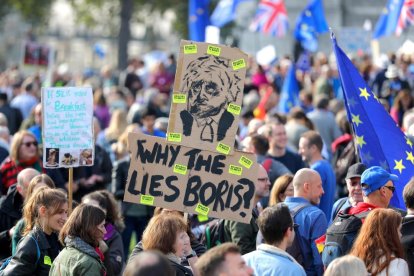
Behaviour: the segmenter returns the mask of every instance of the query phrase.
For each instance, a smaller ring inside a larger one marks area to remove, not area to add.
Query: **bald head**
[[[27,188],[31,180],[36,176],[40,174],[41,173],[32,168],[27,168],[23,170],[17,175],[17,189],[23,198],[25,198]]]
[[[306,168],[298,170],[292,181],[294,188],[294,197],[302,197],[308,200],[315,205],[319,204],[320,198],[324,193],[321,178],[318,172],[311,169]]]

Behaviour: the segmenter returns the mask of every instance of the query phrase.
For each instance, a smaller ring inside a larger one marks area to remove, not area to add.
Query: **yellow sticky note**
[[[232,61],[232,66],[233,70],[238,70],[246,67],[246,63],[244,59],[237,59],[239,60]]]
[[[240,114],[241,110],[241,106],[234,104],[233,105],[232,103],[228,105],[227,111],[233,114],[238,115]]]
[[[216,149],[218,152],[226,155],[229,154],[229,153],[231,149],[231,147],[222,143],[219,143],[216,148]]]
[[[51,258],[49,256],[45,255],[44,258],[44,264],[51,266],[52,264]]]
[[[210,45],[208,45],[207,51],[207,55],[208,54],[216,56],[220,56],[221,50],[221,48],[216,46]]]
[[[146,205],[153,206],[154,202],[154,197],[150,195],[141,195],[140,199],[140,203]]]
[[[206,216],[199,214],[197,217],[199,222],[203,222],[208,221],[209,217],[208,219],[208,216]]]
[[[174,167],[173,171],[176,173],[184,175],[186,175],[187,171],[187,167],[183,165],[179,164],[175,164]]]
[[[168,133],[167,139],[168,141],[177,142],[181,142],[182,137],[180,133]]]
[[[239,160],[239,164],[240,164],[245,167],[249,169],[252,166],[253,162],[253,161],[248,158],[244,156],[240,156],[242,157]]]
[[[204,216],[208,216],[209,211],[209,207],[205,206],[200,203],[198,203],[196,208],[195,211],[199,214],[203,215]]]
[[[187,98],[186,94],[182,94],[174,93],[173,96],[173,103],[186,103]]]
[[[197,45],[195,44],[190,44],[188,45],[184,45],[184,54],[193,54],[197,53]]]
[[[229,172],[230,174],[239,175],[239,177],[242,173],[242,167],[237,166],[233,165],[230,165],[229,168]]]

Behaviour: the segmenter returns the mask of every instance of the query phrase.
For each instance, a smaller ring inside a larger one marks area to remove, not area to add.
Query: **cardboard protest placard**
[[[220,218],[249,223],[252,213],[255,184],[257,180],[258,165],[254,162],[255,158],[253,154],[242,152],[236,152],[232,155],[226,155],[170,143],[164,139],[137,133],[129,133],[128,138],[129,147],[131,154],[131,160],[125,192],[124,201],[162,207],[205,216]]]
[[[94,161],[93,111],[92,88],[62,87],[56,88],[52,87],[50,88],[42,88],[42,128],[43,150],[43,163],[45,168],[73,167],[82,166],[92,166]]]
[[[180,46],[180,52],[178,60],[170,113],[167,138],[169,142],[177,143],[182,145],[224,154],[232,154],[234,150],[234,143],[240,116],[247,62],[247,54],[236,48],[207,43],[199,43],[182,40]]]

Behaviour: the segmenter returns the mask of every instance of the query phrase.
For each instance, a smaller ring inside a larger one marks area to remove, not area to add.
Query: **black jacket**
[[[401,232],[402,234],[402,238],[401,240],[405,251],[407,263],[408,263],[410,271],[410,275],[414,275],[414,216],[410,216],[408,217],[404,217],[403,219]]]
[[[17,247],[16,253],[4,270],[0,272],[0,276],[7,275],[17,275],[21,276],[28,275],[49,275],[49,271],[54,259],[57,257],[50,252],[57,250],[51,250],[51,247],[43,231],[35,227],[33,230],[20,241]],[[52,238],[56,239],[57,244],[59,244],[57,241],[58,238],[56,234],[52,234]],[[32,238],[32,237],[37,240],[37,244]],[[40,257],[38,254],[38,247],[40,252]],[[62,250],[61,246],[58,250]]]
[[[120,233],[116,229],[112,236],[107,240],[105,242],[109,247],[107,251],[104,255],[105,259],[104,260],[105,269],[106,267],[107,276],[117,275],[121,275],[125,261],[124,250],[122,238]]]
[[[18,184],[14,184],[9,187],[7,195],[3,196],[0,200],[0,255],[0,260],[11,256],[11,238],[8,232],[17,222],[22,216],[22,210],[23,200],[22,196],[18,192],[16,186]]]
[[[171,264],[176,273],[176,276],[193,276],[193,275],[192,271],[184,266],[181,265],[175,262],[170,260],[170,264]]]

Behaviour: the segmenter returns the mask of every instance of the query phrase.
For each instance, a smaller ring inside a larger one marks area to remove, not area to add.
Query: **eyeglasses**
[[[25,146],[27,147],[30,147],[32,145],[36,147],[38,146],[38,142],[37,141],[34,141],[30,142],[26,142],[21,144]]]
[[[388,189],[394,194],[396,188],[393,186],[382,186]]]

